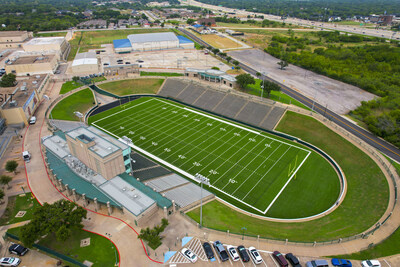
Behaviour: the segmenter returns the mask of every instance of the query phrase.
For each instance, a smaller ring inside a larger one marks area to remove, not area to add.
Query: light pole
[[[317,87],[313,87],[315,88],[315,92],[313,100],[312,109],[312,111],[314,111],[314,107],[316,99],[317,89]],[[322,85],[321,84],[320,82],[316,81],[313,83],[318,86]]]
[[[265,86],[265,80],[266,72],[262,72],[263,83],[261,87],[262,91],[261,89],[261,101],[263,98],[263,93]]]
[[[200,213],[200,229],[202,226],[202,200],[203,196],[202,198],[203,192],[203,183],[209,184],[209,179],[206,177],[198,173],[197,174],[196,172],[195,177],[198,181],[199,182],[201,183],[201,198],[200,202],[201,200]]]
[[[242,232],[242,240],[244,240],[244,231],[248,229],[245,227],[243,227],[241,228]]]

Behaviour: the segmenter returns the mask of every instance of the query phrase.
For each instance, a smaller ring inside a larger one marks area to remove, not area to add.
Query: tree
[[[210,69],[219,70],[221,69],[215,66],[214,66]]]
[[[12,177],[10,176],[5,175],[1,175],[0,178],[0,182],[1,184],[6,185],[8,186],[12,179]]]
[[[73,76],[72,79],[76,84],[79,80],[81,78],[78,76]]]
[[[237,76],[236,77],[236,81],[240,87],[244,89],[247,85],[251,84],[255,84],[255,80],[254,77],[247,73],[245,74],[241,74]]]
[[[44,205],[35,208],[30,222],[21,228],[21,240],[26,247],[31,247],[35,241],[41,239],[42,236],[49,235],[54,235],[58,240],[63,241],[67,240],[70,236],[73,229],[83,229],[82,219],[87,217],[87,211],[72,202],[62,199],[52,204],[44,203]]]
[[[195,22],[195,20],[190,18],[188,19],[187,19],[186,23],[190,25],[194,24]]]
[[[0,82],[0,86],[3,87],[13,87],[15,85],[16,79],[16,75],[12,73],[8,73],[10,74],[4,74]]]
[[[213,51],[212,52],[216,55],[220,52],[220,50],[216,48],[215,48],[211,50]]]
[[[238,66],[240,64],[239,61],[235,60],[232,62],[235,66]]]
[[[257,78],[261,77],[261,73],[259,72],[256,73]]]
[[[228,63],[233,59],[229,56],[227,56],[226,59]]]
[[[9,172],[14,172],[14,174],[16,174],[16,170],[18,166],[18,165],[17,161],[13,160],[10,160],[6,162],[6,164],[5,169]]]
[[[266,80],[264,82],[264,89],[263,89],[268,95],[268,99],[270,96],[271,91],[280,91],[281,89],[281,87],[277,84],[273,82]]]
[[[0,202],[3,202],[3,199],[5,195],[4,191],[1,189],[0,190]]]
[[[154,250],[162,244],[160,234],[165,230],[166,226],[169,224],[167,219],[163,218],[161,221],[161,225],[156,225],[152,230],[148,227],[144,229],[141,229],[140,233],[137,238],[147,241],[149,246]]]
[[[280,69],[283,70],[288,66],[288,62],[286,60],[282,60],[280,61],[276,64],[280,65]]]

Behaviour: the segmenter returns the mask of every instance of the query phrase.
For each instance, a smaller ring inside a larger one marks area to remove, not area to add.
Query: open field
[[[58,94],[64,94],[72,90],[81,87],[79,86],[83,86],[79,83],[74,81],[68,81],[66,82],[62,85],[62,86],[60,90],[60,93]]]
[[[183,76],[183,73],[179,73],[165,72],[152,72],[140,71],[140,76],[155,76],[172,77],[176,77]]]
[[[7,207],[4,213],[0,219],[0,225],[12,224],[23,221],[30,220],[32,216],[33,209],[39,204],[32,196],[29,192],[28,194],[17,196],[9,197]],[[22,217],[15,217],[16,215],[19,211],[26,211],[26,214]]]
[[[92,91],[89,89],[84,89],[71,95],[60,101],[53,109],[51,113],[51,119],[67,120],[74,121],[79,121],[78,117],[74,115],[74,112],[77,111],[81,112],[83,114],[91,107],[94,105],[94,100]]]
[[[98,87],[104,90],[117,95],[120,96],[136,94],[156,94],[159,89],[163,83],[164,79],[147,78],[141,79],[133,79],[116,81],[105,83],[98,85]]]
[[[198,173],[210,179],[206,187],[228,201],[244,209],[263,215],[285,217],[309,216],[325,210],[335,202],[339,194],[340,187],[338,176],[330,164],[319,155],[297,144],[287,140],[222,120],[168,101],[155,98],[141,98],[121,107],[117,107],[89,118],[90,123],[118,138],[126,136],[132,140],[135,149],[157,160],[164,165],[179,172],[192,180],[197,181],[194,176]],[[313,203],[307,194],[308,190],[313,192],[313,199],[318,195],[319,203]],[[299,195],[304,195],[301,200],[297,199]]]
[[[311,242],[328,240],[346,237],[363,232],[376,223],[383,214],[388,204],[389,192],[387,181],[382,172],[373,160],[352,144],[317,121],[309,117],[288,111],[276,129],[280,131],[296,136],[321,148],[333,158],[341,167],[346,176],[348,187],[347,193],[343,202],[337,209],[327,216],[311,221],[299,223],[279,223],[266,221],[247,216],[231,209],[217,201],[210,202],[203,206],[203,222],[204,226],[224,231],[229,230],[233,233],[241,233],[241,227],[247,226],[246,234],[272,238],[287,239],[294,241],[306,241]],[[199,208],[187,213],[192,218],[199,222]],[[300,200],[305,196],[303,195],[296,200]]]
[[[223,49],[240,47],[241,45],[234,41],[226,37],[220,35],[210,34],[211,35],[205,34],[207,35],[202,35],[200,36],[202,40],[203,40],[212,46],[219,49]]]

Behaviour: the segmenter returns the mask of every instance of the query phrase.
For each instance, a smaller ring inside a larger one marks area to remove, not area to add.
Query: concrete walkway
[[[120,266],[148,266],[152,262],[147,256],[144,251],[142,243],[137,237],[138,228],[133,226],[134,218],[129,214],[122,214],[119,212],[114,212],[119,218],[108,216],[102,213],[104,210],[97,212],[92,211],[89,206],[88,210],[87,219],[83,221],[84,229],[104,236],[112,241],[117,247],[120,257]],[[48,130],[44,118],[45,110],[51,102],[47,101],[42,103],[36,112],[37,123],[27,128],[24,135],[23,150],[29,150],[32,155],[31,161],[26,164],[26,175],[30,189],[40,203],[53,203],[63,198],[69,199],[56,189],[48,176],[42,156],[41,145],[41,137],[52,134]],[[49,90],[45,93],[53,99],[57,96],[61,83],[51,83]]]

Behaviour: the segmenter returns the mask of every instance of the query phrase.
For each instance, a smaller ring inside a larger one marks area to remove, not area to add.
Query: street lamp
[[[245,227],[243,227],[241,228],[242,232],[242,240],[244,240],[244,231],[248,229]]]
[[[261,90],[262,88],[261,93],[261,101],[263,98],[263,93],[265,86],[265,80],[266,72],[262,72],[263,84],[261,86]]]
[[[314,111],[314,107],[316,98],[317,91],[317,87],[313,87],[315,88],[315,92],[313,100],[312,109],[312,111]],[[316,81],[313,83],[318,86],[322,85],[321,84],[320,82]]]
[[[202,200],[203,196],[202,198],[203,192],[203,183],[207,183],[205,184],[209,185],[209,179],[206,177],[198,173],[197,174],[196,172],[195,177],[198,181],[199,182],[201,183],[201,198],[200,215],[200,229],[202,226]]]

